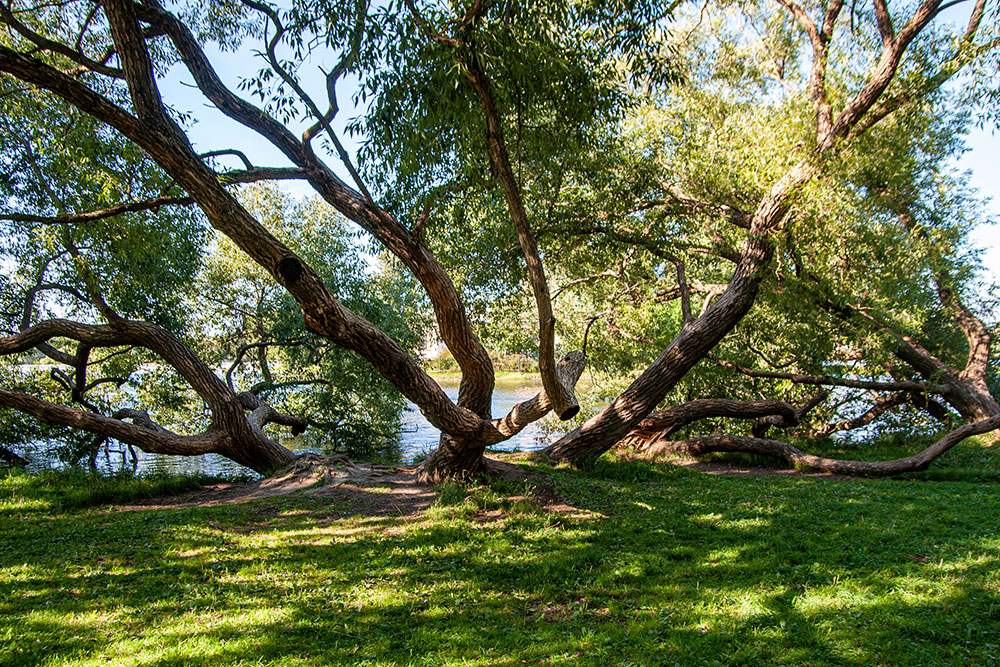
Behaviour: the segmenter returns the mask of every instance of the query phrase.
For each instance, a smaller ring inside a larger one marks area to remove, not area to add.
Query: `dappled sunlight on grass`
[[[558,494],[582,513],[575,517],[534,508],[511,489],[446,490],[444,501],[418,517],[358,515],[338,499],[299,495],[228,506],[117,512],[101,508],[52,511],[40,517],[31,509],[6,511],[0,518],[0,612],[8,621],[0,633],[0,663],[7,665],[337,665],[708,664],[942,664],[995,662],[1000,625],[999,487],[956,484],[711,477],[666,466],[610,463],[587,474],[551,470]],[[20,497],[32,500],[30,486],[20,485]]]

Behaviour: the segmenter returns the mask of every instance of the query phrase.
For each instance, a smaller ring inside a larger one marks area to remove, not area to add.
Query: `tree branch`
[[[927,383],[910,381],[892,382],[858,380],[833,376],[812,376],[800,374],[757,370],[746,368],[724,360],[715,360],[719,365],[735,370],[750,377],[787,380],[796,384],[820,385],[825,386],[838,386],[879,391],[908,391],[936,393],[940,394],[948,391],[946,386]]]
[[[647,448],[644,454],[651,457],[678,455],[687,456],[698,456],[715,452],[732,452],[756,454],[773,457],[793,465],[835,474],[877,477],[884,477],[925,470],[931,463],[957,444],[968,437],[993,431],[1000,428],[1000,415],[962,426],[947,433],[927,448],[912,456],[886,461],[871,462],[834,459],[810,455],[791,445],[777,440],[727,435],[709,436],[679,441],[658,442]]]

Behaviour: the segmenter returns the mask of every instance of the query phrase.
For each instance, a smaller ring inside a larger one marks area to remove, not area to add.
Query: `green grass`
[[[505,482],[477,488],[442,487],[438,503],[417,520],[372,516],[345,500],[302,495],[217,507],[127,512],[74,500],[87,478],[13,474],[0,480],[0,665],[19,665],[559,665],[790,664],[799,665],[984,665],[1000,663],[1000,485],[934,481],[836,481],[807,478],[723,478],[663,465],[602,460],[588,473],[543,469],[560,496],[576,508],[572,514],[545,513],[517,496],[524,490]],[[159,482],[131,481],[151,493]]]

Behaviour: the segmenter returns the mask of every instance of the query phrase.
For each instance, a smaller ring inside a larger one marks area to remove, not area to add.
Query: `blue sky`
[[[164,99],[181,109],[189,111],[199,120],[189,133],[196,149],[201,152],[226,148],[237,148],[243,151],[259,166],[284,166],[288,163],[274,147],[254,133],[227,119],[209,104],[190,83],[190,75],[176,67],[162,84]],[[971,185],[984,197],[989,198],[987,210],[993,219],[1000,221],[1000,131],[973,129],[968,139],[969,150],[954,164],[960,170],[969,172]],[[982,277],[986,283],[1000,283],[1000,224],[983,224],[972,235],[972,245],[983,249],[983,260],[986,271]],[[252,74],[257,66],[255,56],[242,51],[235,53],[209,53],[221,78],[235,91],[241,75]],[[342,81],[341,88],[344,92],[338,100],[341,111],[334,124],[340,138],[349,152],[353,154],[358,145],[343,130],[344,125],[355,112],[350,97],[351,81]],[[303,84],[321,105],[325,97],[323,76],[314,68],[312,77],[304,76]],[[291,181],[283,184],[295,196],[314,194],[307,184]],[[348,174],[337,159],[331,157],[327,162],[345,181],[350,182]],[[237,169],[241,164],[232,157],[230,165]],[[292,127],[293,131],[301,132],[301,128]]]
[[[969,171],[971,184],[984,196],[991,198],[988,208],[994,220],[1000,221],[1000,133],[987,130],[975,130],[969,138],[970,151],[957,161],[957,166],[961,169]],[[980,225],[973,235],[973,244],[985,248],[984,263],[992,274],[992,281],[1000,283],[1000,224]]]

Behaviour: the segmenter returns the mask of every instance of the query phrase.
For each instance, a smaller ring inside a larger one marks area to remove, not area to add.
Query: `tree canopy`
[[[983,0],[801,4],[786,0],[695,5],[636,2],[319,2],[160,3],[155,0],[0,4],[0,97],[3,113],[5,327],[0,354],[15,362],[34,349],[61,365],[45,380],[7,369],[0,404],[49,426],[68,427],[152,451],[194,454],[215,451],[266,473],[294,458],[263,426],[344,426],[383,432],[402,394],[442,433],[439,446],[424,465],[430,481],[483,471],[483,451],[551,412],[576,426],[544,450],[547,459],[581,464],[622,443],[647,452],[761,451],[813,467],[880,475],[924,465],[962,438],[1000,428],[1000,410],[991,391],[992,333],[973,294],[976,265],[967,232],[983,219],[975,196],[950,166],[971,121],[995,123],[998,7]],[[782,428],[799,442],[870,424],[890,412],[945,436],[912,458],[877,465],[812,457],[767,433]],[[169,69],[185,71],[195,94],[283,155],[282,164],[256,165],[238,146],[199,154],[186,133],[192,121],[161,85]],[[153,384],[136,366],[151,353],[179,391],[196,394],[208,411],[181,430],[154,418],[170,392],[89,401],[96,372],[104,385]],[[495,372],[488,349],[531,346],[537,357],[543,390],[505,415],[490,414]],[[417,353],[426,311],[463,373],[456,403],[425,373]],[[575,386],[587,364],[616,376],[619,389],[597,413],[581,412]],[[257,52],[238,86],[228,86],[211,62],[219,48]],[[289,180],[307,183],[316,198],[296,205],[256,182]],[[677,430],[710,417],[736,418],[728,433],[676,439]],[[98,353],[137,359],[116,375]],[[374,272],[357,255],[368,242],[382,267]],[[221,357],[235,359],[229,374],[212,367]],[[345,148],[344,131],[360,143],[355,155]],[[356,117],[337,119],[350,96]]]

